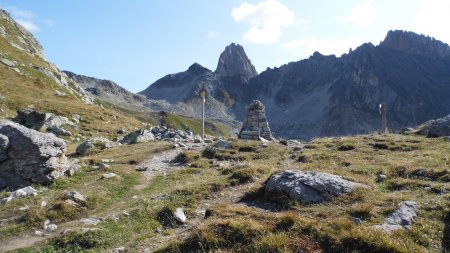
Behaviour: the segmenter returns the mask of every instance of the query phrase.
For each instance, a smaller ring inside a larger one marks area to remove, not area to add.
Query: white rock
[[[113,249],[112,248],[112,253],[122,253],[126,252],[126,251],[125,247],[118,247]]]
[[[40,237],[45,236],[45,235],[42,231],[38,230],[35,230],[34,233],[35,236],[39,236]]]
[[[185,223],[186,221],[186,217],[184,213],[183,208],[177,208],[173,215],[174,215],[175,220],[181,223]]]
[[[55,231],[58,227],[57,225],[50,222],[50,220],[46,220],[44,223],[43,229],[47,232],[49,232],[50,233]]]
[[[40,204],[41,208],[43,208],[47,206],[49,204],[44,200],[40,202],[42,203]]]
[[[105,173],[107,174],[102,174],[101,178],[103,179],[107,179],[117,177],[117,174],[113,173]]]

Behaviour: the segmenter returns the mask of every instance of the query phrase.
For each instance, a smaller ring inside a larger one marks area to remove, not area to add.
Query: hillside
[[[230,44],[221,55],[215,72],[194,63],[186,71],[165,76],[139,94],[133,94],[113,82],[61,71],[45,59],[43,50],[38,41],[4,11],[0,11],[0,252],[32,253],[36,252],[175,252],[337,253],[346,252],[393,253],[450,253],[450,86],[450,51],[445,43],[413,33],[394,31],[378,46],[366,44],[341,57],[325,56],[316,53],[308,59],[258,73],[240,45]],[[389,128],[396,129],[434,118],[401,134],[365,134],[340,137],[310,137],[325,135],[348,135],[376,130],[379,124],[377,106],[382,101],[388,103]],[[246,116],[246,132],[266,133],[269,138],[256,141],[238,139],[219,121],[236,128]],[[199,93],[204,89],[207,94],[207,116],[205,138],[201,138],[200,104]],[[312,140],[272,139],[265,115],[278,135]],[[257,101],[245,116],[245,107],[254,99],[261,99],[266,107]]]
[[[381,45],[364,44],[352,51],[340,57],[322,55],[317,52],[308,59],[290,63],[274,69],[268,69],[258,75],[254,72],[250,61],[241,47],[233,44],[226,48],[220,57],[217,70],[213,72],[202,67],[195,67],[200,71],[192,71],[193,65],[188,71],[166,76],[156,82],[140,93],[152,99],[165,100],[172,104],[182,103],[195,108],[194,99],[199,89],[206,88],[211,105],[207,107],[207,113],[214,119],[222,119],[233,118],[243,122],[246,107],[254,99],[260,99],[267,107],[267,116],[272,129],[276,135],[292,138],[309,139],[316,136],[331,136],[369,133],[380,129],[381,122],[378,110],[378,104],[385,102],[387,106],[388,126],[392,131],[398,131],[405,127],[414,126],[430,119],[448,115],[450,106],[450,46],[432,38],[410,32],[390,31]],[[233,71],[225,75],[221,75],[223,66],[233,66]]]
[[[73,114],[78,114],[81,119],[79,127],[80,131],[74,130],[83,136],[92,136],[100,132],[107,137],[122,128],[134,129],[142,126],[141,122],[121,112],[102,107],[91,98],[82,88],[72,81],[54,65],[48,62],[44,57],[44,53],[41,46],[30,33],[12,19],[8,13],[0,10],[0,24],[1,28],[0,43],[1,60],[0,69],[0,109],[0,118],[13,118],[16,114],[16,110],[20,109],[29,108],[44,112],[49,112],[72,118]]]

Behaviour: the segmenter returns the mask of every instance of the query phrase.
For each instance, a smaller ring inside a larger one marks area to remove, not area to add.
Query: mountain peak
[[[392,30],[387,33],[385,40],[380,43],[380,47],[388,48],[405,52],[405,53],[419,55],[434,57],[450,57],[450,49],[449,45],[433,38],[428,36],[422,35],[417,34],[413,32],[398,30]]]
[[[242,75],[248,80],[258,74],[255,68],[246,54],[243,47],[239,44],[231,43],[221,54],[218,63],[217,68],[215,72],[219,75],[223,77],[227,76]]]
[[[192,64],[190,67],[189,67],[187,71],[190,73],[195,74],[202,74],[206,72],[210,72],[210,70],[197,63]]]

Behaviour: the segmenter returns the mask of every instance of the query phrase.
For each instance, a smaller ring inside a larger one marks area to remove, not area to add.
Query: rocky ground
[[[341,252],[441,252],[449,247],[448,240],[449,166],[450,142],[445,138],[428,138],[412,135],[370,135],[344,138],[324,138],[305,143],[287,141],[266,143],[234,140],[202,144],[194,140],[163,141],[149,140],[132,144],[113,145],[105,149],[94,149],[82,156],[75,154],[76,145],[69,145],[69,158],[78,157],[81,167],[72,177],[60,177],[48,186],[32,185],[37,190],[27,196],[16,198],[0,206],[0,251],[29,252],[81,251],[86,252]],[[2,193],[5,198],[10,194]]]

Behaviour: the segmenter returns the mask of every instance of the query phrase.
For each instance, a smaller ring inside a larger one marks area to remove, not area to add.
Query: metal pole
[[[384,103],[380,104],[380,111],[382,123],[382,132],[383,134],[387,134],[388,131],[387,126],[386,108],[386,105],[387,104]]]
[[[202,140],[204,140],[204,134],[205,130],[204,132],[205,124],[205,99],[206,98],[202,97]]]

